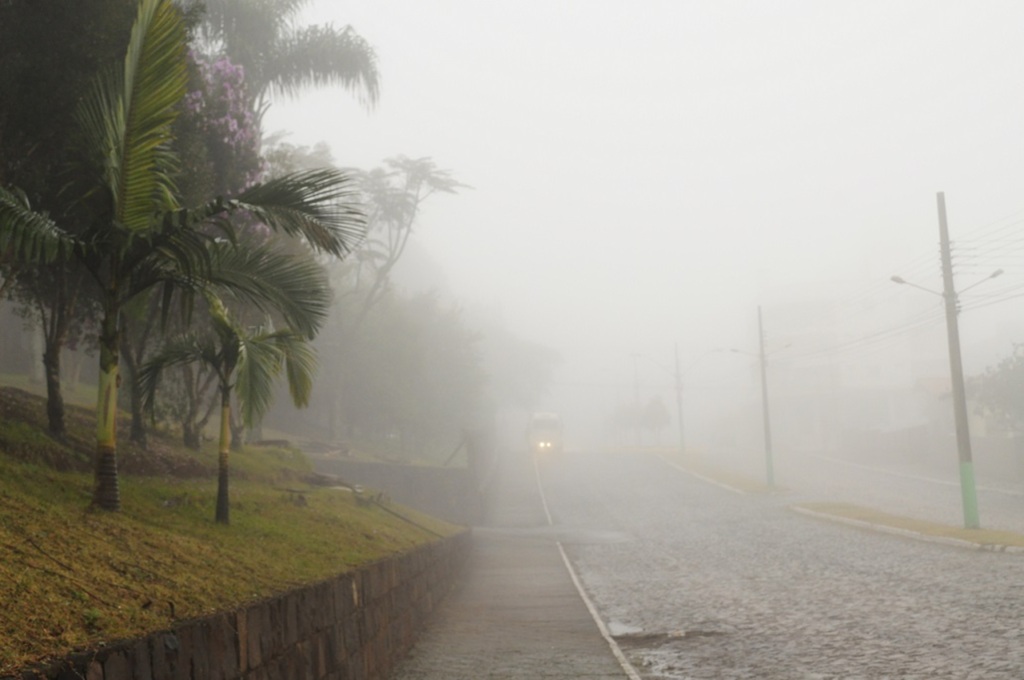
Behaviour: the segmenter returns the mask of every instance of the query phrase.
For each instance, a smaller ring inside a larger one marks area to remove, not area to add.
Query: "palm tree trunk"
[[[218,486],[215,521],[222,524],[229,524],[229,491],[228,486],[229,472],[228,461],[231,442],[231,419],[230,388],[222,387],[221,415],[218,466]]]
[[[95,462],[95,481],[93,504],[103,510],[120,511],[119,486],[116,455],[117,390],[119,379],[119,337],[118,306],[116,301],[108,299],[105,304],[100,336],[100,369],[96,412],[97,420],[97,444]]]
[[[47,397],[46,406],[49,433],[54,437],[60,440],[64,439],[66,433],[64,417],[64,402],[61,389],[61,377],[60,346],[54,347],[48,343],[43,358]]]
[[[138,385],[138,375],[140,363],[133,351],[132,343],[125,332],[121,339],[122,347],[122,353],[128,378],[128,388],[130,401],[131,419],[130,440],[134,443],[146,449],[148,444],[145,423],[142,392]]]
[[[64,404],[61,382],[61,352],[67,340],[71,316],[70,306],[74,304],[76,295],[72,294],[69,300],[67,274],[63,267],[56,267],[52,293],[45,302],[40,301],[40,318],[42,322],[44,342],[43,361],[47,400],[46,404],[49,434],[62,441],[66,433],[64,418]]]

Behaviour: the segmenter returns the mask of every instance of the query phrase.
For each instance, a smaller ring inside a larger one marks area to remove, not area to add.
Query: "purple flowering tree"
[[[247,88],[244,68],[223,55],[205,56],[193,49],[188,52],[189,85],[175,127],[181,167],[176,181],[184,203],[190,205],[201,204],[217,196],[236,195],[263,179],[264,163],[261,157],[261,131],[254,99]],[[160,300],[154,298],[139,301],[124,311],[124,331],[121,336],[121,350],[128,376],[128,403],[132,416],[131,441],[143,445],[147,442],[142,393],[138,386],[137,374],[163,335],[158,332]],[[183,373],[184,405],[179,413],[187,446],[198,446],[198,435],[204,420],[210,417],[199,404],[211,383],[202,376],[193,376],[187,368]],[[241,213],[231,217],[238,231],[262,242],[270,233],[249,216]]]
[[[190,55],[191,73],[189,91],[184,100],[179,142],[183,147],[182,190],[187,195],[193,191],[205,198],[244,190],[262,178],[264,168],[260,153],[261,128],[255,102],[247,87],[244,68],[222,55],[207,58],[191,50]],[[196,176],[196,172],[203,182],[198,186],[186,179]]]

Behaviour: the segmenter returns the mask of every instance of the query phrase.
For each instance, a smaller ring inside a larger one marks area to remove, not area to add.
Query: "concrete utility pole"
[[[685,447],[684,426],[682,400],[682,379],[680,369],[678,350],[678,342],[674,346],[675,372],[674,376],[675,380],[676,401],[677,409],[677,416],[679,435],[679,452],[680,456],[685,456]]]
[[[634,407],[633,411],[634,429],[634,444],[638,449],[640,446],[640,426],[641,412],[640,399],[639,378],[637,360],[640,355],[637,353],[632,354],[634,374]]]
[[[769,409],[766,365],[765,342],[761,307],[759,304],[758,311],[759,351],[763,416],[764,442],[766,469],[766,481],[769,489],[774,488],[773,457]]]
[[[945,307],[951,378],[963,508],[964,526],[969,529],[975,529],[980,527],[968,421],[958,325],[958,298],[954,287],[944,193],[940,191],[937,196],[943,281],[943,295]]]

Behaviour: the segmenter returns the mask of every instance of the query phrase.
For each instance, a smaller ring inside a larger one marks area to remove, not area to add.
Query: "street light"
[[[769,489],[774,489],[774,474],[772,440],[770,421],[766,366],[767,362],[767,356],[765,352],[763,322],[761,306],[758,306],[759,354],[755,355],[759,358],[761,384],[764,445],[766,472],[766,483]],[[750,353],[743,352],[737,349],[730,350],[735,353],[751,355]]]
[[[958,312],[959,308],[958,295],[953,286],[951,268],[947,279],[945,262],[949,252],[943,249],[944,292],[941,293],[907,281],[899,276],[893,276],[889,279],[898,284],[914,287],[944,299],[954,412],[954,420],[957,439],[964,524],[965,528],[979,528],[980,524],[974,476],[971,446],[966,406],[966,400],[958,326]],[[997,269],[989,275],[962,290],[963,292],[1002,274],[1003,269]],[[944,208],[940,212],[943,228],[945,224]]]
[[[641,355],[634,352],[631,356],[633,360],[634,384],[634,406],[633,410],[634,432],[634,444],[639,450],[640,444],[640,425],[639,421],[640,407],[639,384],[639,378],[638,373],[637,360]]]
[[[955,421],[964,522],[965,528],[975,529],[980,527],[970,439],[966,406],[966,400],[958,325],[958,295],[954,287],[944,193],[939,192],[937,196],[940,236],[940,250],[944,289],[942,293],[908,282],[898,276],[893,276],[889,279],[898,284],[911,286],[942,297],[944,301]],[[997,269],[988,276],[967,287],[965,291],[1002,274],[1003,269]]]
[[[682,397],[682,391],[683,387],[679,361],[678,347],[678,343],[674,343],[674,383],[676,394],[677,419],[679,438],[679,454],[681,458],[685,456],[685,442]]]

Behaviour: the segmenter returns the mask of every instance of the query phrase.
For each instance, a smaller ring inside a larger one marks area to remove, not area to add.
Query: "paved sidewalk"
[[[392,680],[513,678],[618,679],[629,677],[616,658],[576,588],[561,555],[555,532],[548,530],[542,503],[537,491],[530,460],[525,456],[503,460],[497,477],[487,526],[473,528],[474,544],[465,581],[442,604],[408,658],[402,661],[391,676]]]

